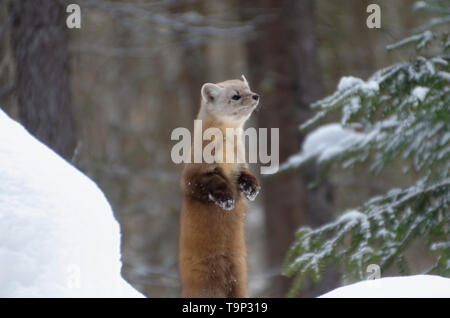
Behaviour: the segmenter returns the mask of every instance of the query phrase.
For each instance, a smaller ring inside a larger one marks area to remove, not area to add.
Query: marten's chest
[[[211,150],[212,156],[214,156],[213,166],[220,168],[223,174],[231,180],[237,177],[242,168],[246,166],[245,149],[240,136],[239,135],[235,138],[225,137],[221,140],[214,140],[207,144],[204,152],[207,153],[210,148]]]
[[[242,134],[238,132],[231,132],[224,134],[219,133],[219,130],[217,130],[216,134],[212,134],[211,136],[207,136],[202,143],[202,148],[203,158],[206,163],[220,163],[235,164],[233,163],[241,164],[246,162],[245,147],[242,138]]]

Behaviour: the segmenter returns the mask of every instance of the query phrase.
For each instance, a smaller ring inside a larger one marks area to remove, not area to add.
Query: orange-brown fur
[[[242,189],[246,188],[259,191],[258,181],[248,170],[246,164],[228,163],[187,163],[184,168],[181,181],[183,193],[183,201],[180,221],[179,264],[182,292],[182,297],[247,297],[247,279],[246,250],[244,228],[245,215],[247,208],[247,198]],[[226,127],[241,127],[247,118],[242,121],[230,120],[223,121],[220,117],[205,110],[204,100],[198,117],[203,120],[203,130],[209,127],[216,127],[222,130],[224,137]],[[211,195],[218,199],[232,198],[235,206],[229,210],[225,210],[220,206],[211,201]],[[246,81],[234,80],[217,84],[225,86],[236,84],[242,93],[255,94],[250,92]],[[234,152],[240,151],[241,143],[236,143]],[[243,99],[242,104],[251,103]]]

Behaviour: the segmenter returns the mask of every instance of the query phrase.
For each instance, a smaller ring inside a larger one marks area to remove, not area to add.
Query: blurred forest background
[[[97,182],[109,200],[122,229],[123,277],[149,297],[179,297],[179,285],[177,264],[178,244],[178,227],[181,198],[179,179],[182,166],[173,164],[170,158],[172,130],[177,127],[191,128],[198,109],[201,84],[246,76],[253,90],[261,95],[261,108],[247,125],[258,127],[280,127],[280,162],[299,150],[303,137],[297,126],[312,116],[308,104],[334,91],[341,75],[351,75],[366,78],[377,69],[409,57],[405,52],[386,52],[385,46],[404,37],[421,20],[412,10],[413,0],[393,1],[339,0],[245,0],[169,0],[147,1],[80,0],[72,1],[48,0],[0,0],[0,107],[25,125],[27,129]],[[262,182],[262,194],[250,205],[247,217],[247,232],[249,275],[249,294],[254,297],[284,297],[291,282],[280,275],[280,267],[297,228],[305,223],[315,227],[335,218],[338,212],[359,204],[372,196],[408,183],[410,175],[405,175],[394,165],[377,178],[370,175],[364,167],[346,171],[334,170],[319,187],[310,190],[306,187],[319,173],[314,166],[270,177],[258,176]],[[315,296],[342,284],[345,280],[337,269],[330,268],[320,283],[309,282],[301,296]],[[428,266],[431,258],[418,241],[410,250],[411,264],[419,270]],[[80,4],[82,21],[80,29],[67,29],[65,22],[68,3]],[[381,6],[381,29],[366,28],[367,5],[374,2]]]

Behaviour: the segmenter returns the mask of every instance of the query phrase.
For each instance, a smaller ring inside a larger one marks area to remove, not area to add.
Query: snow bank
[[[101,190],[87,177],[29,134],[25,129],[0,110],[0,297],[143,297],[121,277],[120,232],[119,224],[115,220],[110,206]]]
[[[325,298],[450,298],[450,279],[437,276],[425,275],[418,275],[414,276],[394,277],[389,277],[372,280],[363,281],[336,289],[321,296]]]

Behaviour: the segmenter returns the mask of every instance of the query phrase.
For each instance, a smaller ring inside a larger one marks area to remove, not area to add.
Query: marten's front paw
[[[222,174],[216,170],[202,175],[198,175],[187,183],[190,188],[190,195],[204,202],[210,202],[215,204],[225,210],[230,210],[234,209],[235,203],[234,196],[236,191]]]
[[[243,172],[239,177],[238,180],[238,184],[240,191],[242,191],[245,196],[248,200],[253,201],[256,197],[260,191],[260,187],[257,179],[251,174]]]
[[[228,211],[233,209],[235,204],[235,201],[234,201],[232,192],[227,190],[228,189],[221,189],[219,190],[215,190],[214,192],[210,192],[208,195],[208,199],[223,209]]]

